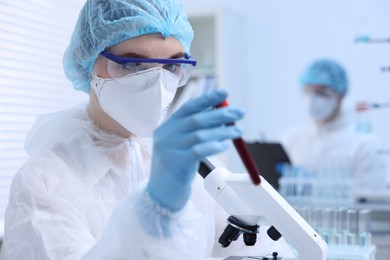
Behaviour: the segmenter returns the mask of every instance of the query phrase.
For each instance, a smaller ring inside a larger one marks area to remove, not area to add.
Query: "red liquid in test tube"
[[[250,176],[252,181],[255,185],[259,185],[261,181],[260,178],[260,174],[253,160],[245,143],[242,138],[235,138],[237,139],[233,139],[233,142],[234,146],[240,157]],[[228,103],[226,100],[215,107],[217,108],[224,107],[228,107]],[[234,125],[234,123],[232,123],[228,125]]]

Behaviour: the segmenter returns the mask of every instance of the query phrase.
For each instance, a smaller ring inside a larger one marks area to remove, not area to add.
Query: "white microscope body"
[[[265,179],[261,177],[261,181],[260,185],[254,185],[247,173],[243,174],[231,173],[224,168],[217,167],[210,172],[204,179],[204,184],[205,188],[215,199],[226,212],[246,225],[256,225],[262,217],[266,219],[272,224],[297,251],[299,254],[299,260],[322,260],[326,259],[327,253],[327,244],[323,239]]]

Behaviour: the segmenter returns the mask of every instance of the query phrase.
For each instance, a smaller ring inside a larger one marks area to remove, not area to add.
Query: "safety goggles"
[[[331,89],[327,87],[307,87],[306,86],[305,91],[309,96],[313,95],[322,97],[327,98],[335,98],[338,96],[337,92],[332,89]]]
[[[114,78],[118,78],[126,76],[153,68],[160,67],[168,71],[179,78],[179,86],[184,86],[188,81],[191,75],[193,69],[196,65],[196,60],[193,60],[189,54],[185,53],[183,58],[173,59],[165,59],[143,58],[130,58],[118,56],[111,53],[107,51],[103,50],[100,54],[108,59],[107,70],[110,76]]]

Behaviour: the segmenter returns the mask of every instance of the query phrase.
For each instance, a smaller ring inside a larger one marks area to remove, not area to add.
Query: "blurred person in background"
[[[354,110],[343,105],[349,88],[349,82],[346,70],[337,61],[326,59],[320,59],[312,62],[304,71],[300,79],[305,95],[308,99],[308,108],[312,122],[308,124],[294,127],[288,130],[281,139],[282,144],[288,154],[293,165],[317,172],[325,170],[332,170],[336,175],[338,170],[346,170],[351,173],[353,192],[358,199],[360,192],[368,190],[374,192],[385,187],[386,175],[386,168],[384,162],[378,153],[378,141],[373,133],[362,133],[356,130],[356,115]]]

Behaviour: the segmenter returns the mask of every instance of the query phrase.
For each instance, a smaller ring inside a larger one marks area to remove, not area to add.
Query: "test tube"
[[[300,210],[301,215],[306,221],[306,222],[310,223],[311,221],[311,209],[308,207],[302,207]]]
[[[322,224],[324,239],[328,244],[332,244],[334,243],[335,225],[335,210],[332,208],[328,207],[322,210]]]
[[[340,207],[335,210],[334,218],[335,216],[335,228],[337,232],[342,232],[346,230],[346,223],[347,209],[343,207]]]
[[[322,211],[320,207],[316,207],[312,209],[311,216],[311,225],[321,236],[322,230]]]
[[[348,232],[347,237],[347,244],[351,246],[356,244],[356,237],[358,233],[358,214],[356,210],[350,209],[348,210],[347,211],[347,228]]]
[[[367,209],[363,209],[359,211],[359,246],[363,247],[372,245],[371,244],[372,238],[370,225],[371,223],[371,210]]]
[[[285,166],[283,170],[283,177],[285,180],[286,185],[285,186],[285,196],[291,196],[293,195],[292,188],[292,180],[293,182],[292,173],[292,167],[286,166]]]
[[[321,168],[320,167],[317,169],[310,169],[312,176],[312,199],[314,202],[318,202],[320,200],[322,191],[322,181],[320,178],[321,173],[320,175]]]
[[[334,218],[335,216],[335,237],[334,241],[336,245],[344,245],[346,244],[347,232],[347,227],[346,223],[347,215],[347,209],[343,207],[340,207],[335,210]]]
[[[305,179],[304,186],[304,193],[308,200],[309,202],[311,197],[312,199],[313,194],[313,180],[314,182],[312,171],[306,169],[304,175],[305,176],[304,181]]]

